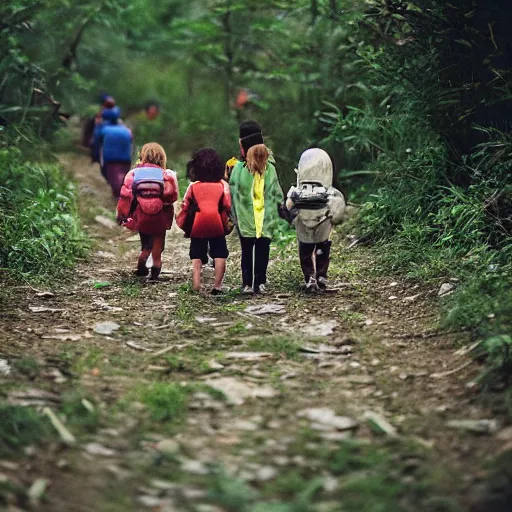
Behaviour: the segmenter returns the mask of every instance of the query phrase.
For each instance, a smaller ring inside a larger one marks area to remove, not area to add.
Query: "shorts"
[[[229,254],[226,241],[225,236],[210,238],[191,238],[190,249],[190,260],[200,259],[204,265],[208,262],[208,253],[213,260],[217,258],[226,259]]]

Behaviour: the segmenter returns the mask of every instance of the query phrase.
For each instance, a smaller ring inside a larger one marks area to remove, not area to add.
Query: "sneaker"
[[[250,286],[246,285],[246,287],[245,285],[241,291],[242,294],[246,295],[250,295],[254,294],[254,290]]]
[[[323,290],[325,290],[327,287],[327,278],[323,276],[321,276],[317,278],[317,283],[319,288]]]
[[[268,290],[265,284],[260,284],[255,292],[256,293],[260,294],[264,294],[267,293]]]
[[[224,293],[222,289],[216,288],[214,287],[211,291],[211,295],[214,296],[218,296],[223,294]]]
[[[308,281],[305,286],[306,291],[309,292],[313,292],[317,290],[318,290],[318,285],[316,280],[314,277],[310,277]]]

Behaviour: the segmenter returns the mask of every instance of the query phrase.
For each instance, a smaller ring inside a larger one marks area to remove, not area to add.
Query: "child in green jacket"
[[[267,279],[266,275],[269,259],[270,245],[273,233],[280,222],[278,210],[283,201],[283,195],[274,165],[270,162],[271,152],[264,144],[261,128],[254,120],[240,124],[240,146],[243,160],[237,162],[232,170],[230,178],[230,188],[232,199],[232,212],[240,238],[242,253],[241,263],[242,271],[242,292],[248,294],[265,292]]]

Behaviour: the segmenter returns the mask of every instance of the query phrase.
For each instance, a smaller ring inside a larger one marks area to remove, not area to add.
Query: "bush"
[[[72,267],[77,259],[86,255],[87,241],[81,228],[77,207],[77,193],[74,185],[58,165],[51,163],[36,163],[25,160],[22,149],[13,147],[0,149],[0,236],[0,266],[30,277],[41,279]]]

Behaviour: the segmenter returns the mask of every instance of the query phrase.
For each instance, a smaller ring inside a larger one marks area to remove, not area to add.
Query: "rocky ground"
[[[269,295],[247,298],[238,294],[238,248],[233,236],[226,295],[219,298],[190,291],[188,243],[178,231],[169,233],[162,281],[153,285],[131,276],[139,245],[132,235],[113,223],[113,202],[99,173],[81,155],[62,155],[64,166],[76,175],[80,188],[84,221],[94,245],[90,260],[82,263],[67,279],[42,287],[20,283],[3,290],[0,342],[0,396],[10,405],[1,407],[4,448],[0,447],[0,505],[12,512],[22,510],[96,512],[137,511],[326,511],[449,511],[474,509],[495,457],[511,449],[512,432],[502,411],[481,395],[475,380],[482,370],[467,354],[473,341],[466,333],[448,333],[438,329],[438,291],[457,284],[439,282],[428,289],[404,279],[376,277],[368,248],[347,249],[349,238],[335,234],[331,292],[307,297],[299,291],[300,273],[293,245],[273,249]],[[213,271],[205,269],[205,280],[210,284]]]

